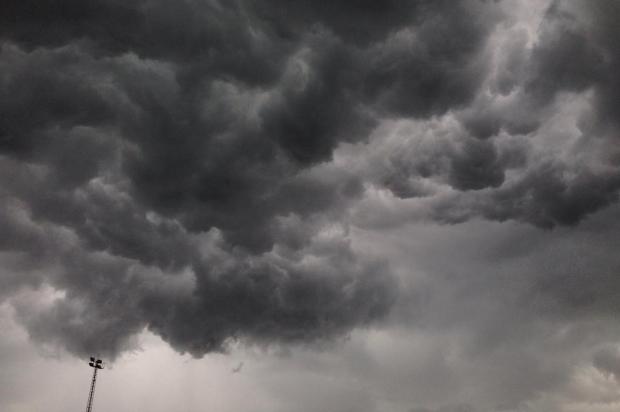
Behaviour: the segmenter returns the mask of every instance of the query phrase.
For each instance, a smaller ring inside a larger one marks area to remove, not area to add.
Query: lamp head
[[[90,357],[90,359],[89,366],[95,368],[99,369],[103,369],[103,364],[101,359],[97,359],[93,357]]]

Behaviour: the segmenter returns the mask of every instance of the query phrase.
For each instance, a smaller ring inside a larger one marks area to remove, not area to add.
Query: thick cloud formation
[[[617,146],[620,88],[617,18],[620,14],[616,1],[551,3],[536,32],[514,12],[509,1],[334,1],[324,4],[305,1],[99,1],[7,1],[0,16],[0,156],[3,298],[9,299],[33,338],[82,354],[98,352],[112,357],[131,346],[133,336],[147,327],[178,349],[200,356],[238,338],[259,343],[315,341],[341,335],[386,317],[397,297],[396,281],[386,263],[356,253],[347,234],[351,224],[375,229],[421,218],[453,224],[477,217],[500,221],[515,220],[546,228],[579,223],[586,216],[615,202],[620,188]],[[24,292],[36,288],[45,299]]]

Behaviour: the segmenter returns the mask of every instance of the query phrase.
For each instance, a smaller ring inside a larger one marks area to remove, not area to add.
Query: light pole
[[[89,367],[90,365],[94,370],[88,400],[86,412],[91,412],[94,395],[96,381],[97,371],[99,369],[103,369],[102,360],[93,358],[95,357],[90,357]]]

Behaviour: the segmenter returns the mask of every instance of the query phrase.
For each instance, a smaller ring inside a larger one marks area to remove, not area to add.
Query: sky
[[[0,11],[0,408],[1,412],[62,411],[85,409],[92,371],[87,364],[88,356],[102,357],[106,368],[98,374],[94,411],[335,412],[608,412],[620,410],[620,258],[616,246],[620,238],[620,3],[616,0],[185,0],[3,0]]]

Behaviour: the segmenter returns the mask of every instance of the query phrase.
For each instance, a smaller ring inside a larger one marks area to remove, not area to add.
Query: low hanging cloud
[[[132,346],[132,337],[147,327],[179,350],[198,355],[224,348],[231,338],[263,343],[318,341],[385,319],[397,298],[397,282],[387,263],[364,256],[350,244],[349,225],[378,228],[420,219],[452,224],[475,218],[519,221],[545,228],[573,224],[617,201],[620,179],[615,141],[619,126],[618,37],[616,23],[620,10],[615,2],[552,2],[533,34],[505,1],[339,1],[318,5],[311,2],[130,1],[8,1],[0,18],[0,159],[3,292],[34,339],[83,355],[94,351],[113,357]],[[29,289],[49,295],[43,300]]]

